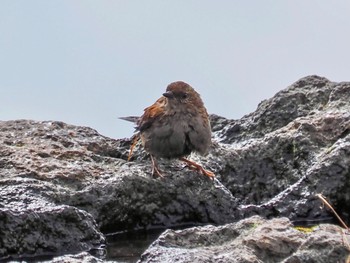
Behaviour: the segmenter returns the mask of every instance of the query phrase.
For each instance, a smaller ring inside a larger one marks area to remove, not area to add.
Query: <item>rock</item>
[[[331,82],[324,78],[313,76],[309,76],[298,81],[286,89],[278,93],[272,98],[261,103],[256,111],[237,121],[230,121],[218,116],[212,116],[215,137],[220,145],[214,149],[206,162],[211,166],[218,164],[219,168],[216,171],[218,178],[242,204],[239,209],[241,214],[240,219],[255,214],[264,215],[269,217],[278,216],[285,216],[293,220],[306,219],[315,219],[325,217],[329,212],[322,209],[319,201],[314,194],[321,193],[330,199],[332,204],[349,223],[350,199],[349,189],[350,175],[349,169],[350,159],[350,83],[346,82],[340,83]]]
[[[78,254],[72,255],[66,255],[54,258],[55,259],[50,260],[51,263],[78,263],[82,262],[87,263],[99,263],[104,261],[93,256],[86,252],[83,252]]]
[[[98,247],[103,244],[105,239],[103,235],[99,230],[94,218],[88,213],[71,206],[63,205],[58,205],[45,200],[45,194],[50,194],[51,190],[46,182],[40,182],[26,178],[20,179],[5,179],[1,181],[0,196],[1,203],[0,212],[0,254],[2,259],[9,257],[16,258],[33,256],[38,255],[56,255],[64,253],[75,253],[81,251],[87,251]]]
[[[223,226],[213,226],[195,227],[182,230],[166,230],[143,254],[137,263],[158,262],[189,262],[193,263],[200,262],[226,262],[224,263],[233,262],[237,263],[242,262],[283,262],[287,263],[298,262],[331,262],[345,262],[349,255],[349,248],[348,244],[350,235],[345,230],[333,225],[325,224],[309,229],[306,228],[301,230],[295,229],[289,219],[285,218],[279,218],[268,220],[262,218],[258,216],[254,216],[240,221],[236,223],[227,224]]]
[[[214,122],[213,129],[221,139],[220,142],[230,143],[234,143],[254,138],[262,138],[267,134],[275,131],[287,125],[291,122],[300,117],[310,115],[317,111],[326,111],[332,91],[334,91],[338,83],[333,83],[326,79],[318,76],[309,76],[299,80],[291,86],[279,92],[272,98],[261,102],[256,111],[243,117],[239,120],[223,120],[217,116],[213,117]],[[344,98],[337,98],[337,100],[344,100]],[[345,86],[349,85],[345,83]],[[346,93],[345,89],[343,92]]]
[[[213,181],[187,168],[175,161],[161,161],[160,165],[165,174],[163,179],[152,179],[149,156],[138,146],[135,150],[132,161],[127,162],[131,139],[112,139],[101,135],[91,128],[71,125],[55,121],[34,121],[28,120],[0,121],[0,258],[43,255],[47,254],[58,255],[88,251],[104,244],[104,233],[144,228],[167,228],[180,226],[209,224],[220,225],[235,222],[253,215],[259,215],[269,218],[285,216],[292,220],[319,220],[333,215],[323,208],[319,199],[314,196],[319,192],[327,197],[345,220],[349,221],[350,201],[349,188],[350,146],[350,82],[336,83],[317,76],[309,76],[298,81],[272,98],[260,103],[256,111],[238,120],[230,120],[211,114],[214,143],[209,155],[204,158],[193,154],[191,158],[216,173],[217,179]]]
[[[221,224],[235,220],[234,210],[237,206],[236,200],[226,188],[218,181],[213,181],[201,175],[174,164],[163,164],[163,169],[168,171],[166,179],[155,179],[150,176],[150,163],[148,159],[138,162],[126,162],[130,141],[106,138],[90,128],[73,126],[58,122],[39,122],[24,120],[0,122],[0,138],[2,142],[0,152],[2,157],[0,167],[0,201],[3,214],[0,220],[0,244],[4,244],[0,253],[1,258],[48,254],[64,254],[74,252],[87,251],[104,243],[104,237],[99,231],[108,232],[142,228],[161,227],[165,228],[173,226],[210,222]],[[34,218],[37,214],[41,215],[35,223],[36,228],[19,227],[14,236],[11,227],[15,225],[8,222],[7,218],[16,219],[17,226],[28,225],[27,218]],[[61,228],[66,230],[66,235],[58,235]],[[15,237],[16,242],[8,242],[11,237]],[[64,213],[67,209],[72,215]]]

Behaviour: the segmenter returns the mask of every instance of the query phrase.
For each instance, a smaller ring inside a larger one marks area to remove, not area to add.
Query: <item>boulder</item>
[[[277,93],[274,97],[259,104],[257,110],[237,121],[230,121],[218,116],[213,116],[213,130],[219,146],[214,149],[207,161],[210,165],[219,158],[220,167],[216,171],[218,178],[240,202],[240,218],[255,214],[263,215],[267,217],[285,216],[293,220],[313,220],[326,217],[329,212],[323,209],[315,195],[321,193],[330,199],[332,203],[345,219],[349,222],[350,201],[350,153],[350,82],[335,83],[319,76],[309,76],[298,81],[289,87]]]
[[[212,180],[185,167],[177,161],[160,160],[160,166],[164,173],[165,178],[152,178],[149,157],[138,144],[129,163],[127,159],[132,139],[114,139],[103,136],[91,128],[71,125],[56,121],[38,121],[26,120],[0,121],[0,259],[25,256],[58,255],[82,252],[103,247],[106,233],[139,229],[168,228],[208,224],[219,225],[236,222],[254,215],[270,218],[286,217],[295,222],[316,222],[333,216],[315,195],[321,193],[326,196],[345,220],[349,223],[350,199],[349,189],[350,145],[350,82],[336,83],[317,76],[308,76],[277,93],[274,97],[259,104],[257,110],[239,120],[230,120],[212,114],[213,144],[208,156],[201,157],[194,154],[189,157],[216,173],[216,179]]]
[[[223,226],[213,226],[195,227],[182,230],[166,230],[143,254],[137,263],[160,262],[178,262],[199,263],[203,262],[228,263],[246,263],[267,262],[271,263],[278,262],[290,263],[301,262],[346,262],[349,255],[349,233],[335,225],[323,224],[313,228],[294,228],[290,220],[286,218],[277,218],[269,220],[264,219],[258,216],[254,216],[235,223],[227,224]]]

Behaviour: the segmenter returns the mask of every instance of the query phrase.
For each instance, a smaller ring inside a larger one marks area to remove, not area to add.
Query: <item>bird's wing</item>
[[[145,107],[144,113],[141,117],[138,123],[138,130],[142,132],[152,126],[153,123],[155,119],[158,119],[165,115],[165,111],[166,99],[165,97],[161,97],[152,105],[146,108]]]

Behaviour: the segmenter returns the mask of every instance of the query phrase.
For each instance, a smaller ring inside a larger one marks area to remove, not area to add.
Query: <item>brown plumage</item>
[[[136,122],[139,133],[144,149],[150,154],[152,162],[152,173],[158,176],[162,176],[157,164],[156,158],[178,158],[187,163],[188,166],[210,177],[214,177],[213,173],[204,169],[199,165],[191,161],[183,158],[193,152],[197,152],[202,155],[206,154],[211,144],[211,130],[208,113],[198,93],[188,84],[180,81],[169,84],[163,96],[157,100],[154,104],[146,108],[143,115],[139,118],[133,117],[127,117],[122,119]]]

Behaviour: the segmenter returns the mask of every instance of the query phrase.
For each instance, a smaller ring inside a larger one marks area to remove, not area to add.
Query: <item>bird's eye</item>
[[[182,98],[185,99],[189,96],[188,95],[187,93],[183,93]]]

